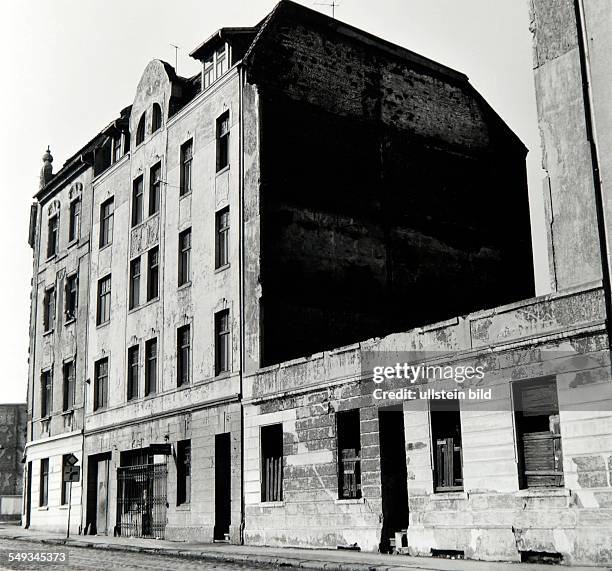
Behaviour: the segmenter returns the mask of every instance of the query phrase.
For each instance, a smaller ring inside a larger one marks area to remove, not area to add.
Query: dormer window
[[[162,111],[160,106],[157,102],[153,104],[152,127],[152,133],[160,129],[162,125]]]
[[[228,71],[228,53],[227,44],[223,44],[221,47],[216,49],[208,58],[204,60],[203,77],[203,88],[205,89],[222,76]]]
[[[143,112],[139,121],[137,129],[136,138],[136,146],[140,145],[144,141],[145,135],[146,112]]]
[[[118,162],[122,155],[122,136],[123,135],[119,134],[114,137],[113,142],[113,163]]]

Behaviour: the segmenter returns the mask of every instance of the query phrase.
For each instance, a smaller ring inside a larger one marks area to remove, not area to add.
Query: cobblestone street
[[[84,570],[94,569],[99,570],[117,569],[130,570],[146,569],[150,571],[163,570],[191,570],[232,571],[252,569],[277,569],[277,567],[263,566],[255,567],[253,563],[243,564],[237,563],[195,560],[167,555],[157,555],[145,553],[132,553],[102,550],[92,548],[70,547],[42,545],[39,543],[14,540],[0,539],[0,569],[21,570],[61,570],[65,569]],[[40,554],[37,561],[10,560],[9,555],[24,554]],[[41,556],[44,554],[58,554],[56,563],[41,560],[50,558]]]

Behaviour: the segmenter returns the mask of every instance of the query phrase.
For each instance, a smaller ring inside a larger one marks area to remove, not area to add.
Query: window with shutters
[[[75,390],[76,380],[75,361],[70,361],[63,364],[63,411],[65,412],[70,410],[74,407],[75,399]]]
[[[190,440],[186,440],[177,442],[177,505],[189,504],[191,497],[191,444]]]
[[[434,492],[459,491],[463,490],[461,431],[459,400],[451,400],[445,401],[431,401],[431,429],[434,466]]]
[[[283,434],[282,423],[262,427],[260,432],[262,461],[261,494],[262,502],[267,502],[282,501],[283,497]]]
[[[338,454],[338,494],[340,499],[354,499],[361,498],[361,480],[360,465],[361,457],[360,434],[360,414],[358,409],[337,413],[337,432]]]
[[[526,381],[513,384],[513,391],[519,462],[519,479],[521,488],[544,487],[563,487],[564,482],[561,434],[556,379],[545,379],[536,381]]]

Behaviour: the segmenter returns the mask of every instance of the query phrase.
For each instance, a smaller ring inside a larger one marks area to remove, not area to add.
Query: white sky
[[[131,102],[142,71],[151,59],[160,58],[174,64],[174,50],[168,43],[179,44],[178,71],[182,76],[196,73],[199,67],[186,54],[220,27],[254,25],[275,5],[276,0],[86,0],[7,0],[0,8],[0,60],[3,77],[0,100],[3,117],[0,140],[0,189],[4,211],[0,225],[0,267],[4,273],[0,280],[0,403],[26,401],[29,300],[32,258],[26,239],[30,204],[37,187],[42,155],[48,143],[51,147],[55,173],[66,160]],[[541,197],[540,143],[536,117],[527,0],[342,0],[335,13],[339,19],[466,73],[481,93],[530,149],[528,162],[538,293],[548,291]],[[495,181],[491,180],[491,200],[501,212],[506,197],[497,195]],[[309,0],[299,0],[302,4],[329,14],[332,9]]]

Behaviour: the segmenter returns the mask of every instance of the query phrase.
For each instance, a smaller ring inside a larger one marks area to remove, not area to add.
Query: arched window
[[[146,112],[143,112],[138,124],[136,136],[136,146],[137,146],[143,142],[145,137]]]
[[[153,104],[152,128],[152,132],[154,132],[161,128],[162,124],[162,111],[160,106],[157,102]]]

